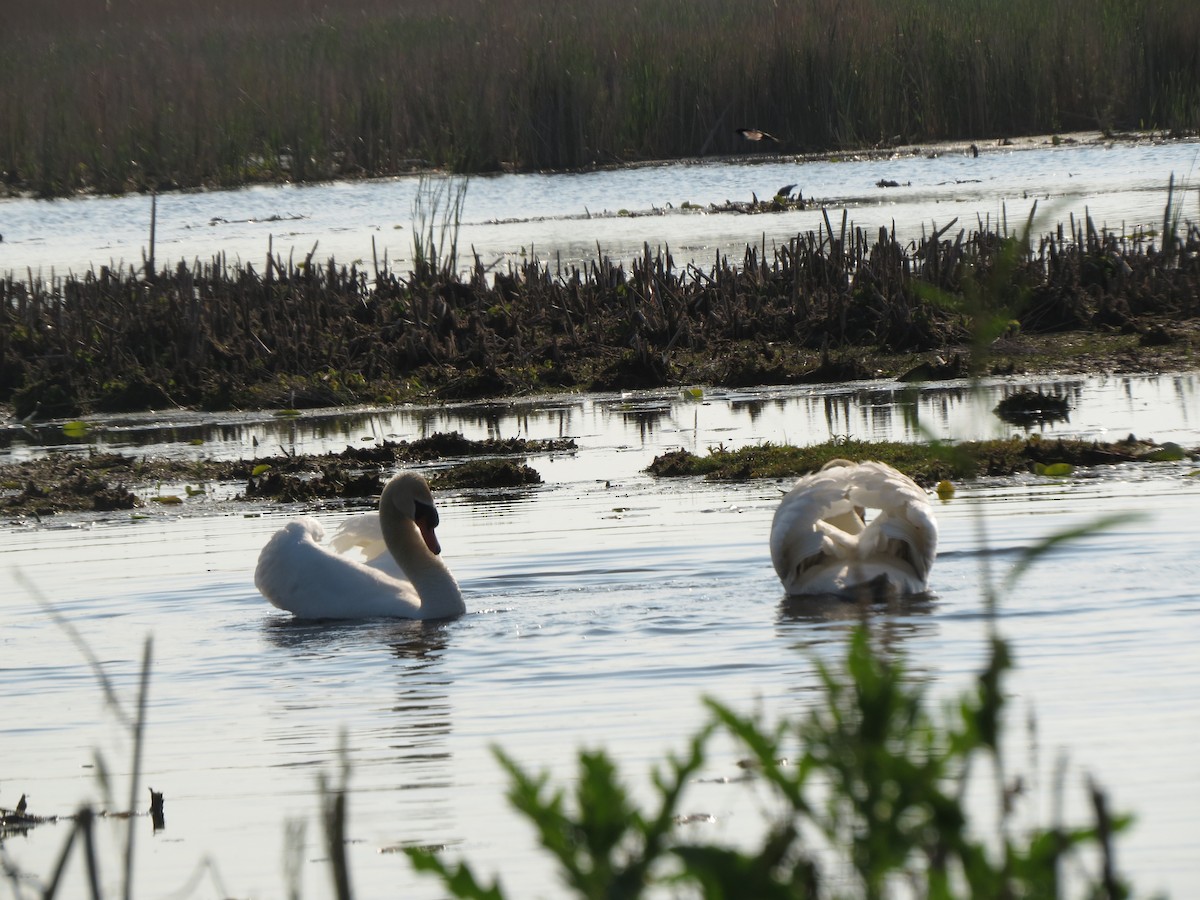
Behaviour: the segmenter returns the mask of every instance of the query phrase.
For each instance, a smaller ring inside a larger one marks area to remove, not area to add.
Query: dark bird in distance
[[[747,140],[758,142],[759,141],[766,141],[778,143],[779,139],[769,133],[759,129],[747,128],[737,128],[736,133]]]

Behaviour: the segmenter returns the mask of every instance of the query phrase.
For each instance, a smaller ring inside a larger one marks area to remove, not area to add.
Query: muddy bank
[[[157,505],[165,507],[184,506],[191,498],[204,498],[210,483],[243,483],[242,491],[233,497],[234,503],[325,502],[366,503],[378,497],[386,480],[398,466],[452,459],[459,463],[428,473],[433,489],[507,487],[540,483],[540,475],[525,463],[524,454],[573,451],[576,443],[571,439],[547,440],[503,439],[469,440],[456,433],[440,433],[420,440],[394,442],[317,456],[285,455],[233,461],[188,461],[159,458],[140,458],[114,453],[53,453],[37,459],[0,467],[0,517],[39,519],[61,513],[130,511]],[[182,487],[163,490],[164,484]]]

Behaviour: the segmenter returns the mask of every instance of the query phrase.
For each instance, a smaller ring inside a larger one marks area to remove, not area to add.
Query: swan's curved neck
[[[416,523],[397,508],[394,503],[387,502],[388,497],[380,506],[380,524],[386,546],[409,579],[419,595],[423,612],[430,618],[459,615],[465,610],[459,585],[443,561],[429,550]]]

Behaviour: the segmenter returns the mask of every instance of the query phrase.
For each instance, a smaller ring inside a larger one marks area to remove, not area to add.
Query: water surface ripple
[[[966,436],[1007,433],[990,408],[1018,382],[1005,380],[975,396],[963,386],[932,386],[914,395],[882,385],[705,393],[701,399],[666,392],[443,407],[317,412],[293,421],[171,413],[107,419],[92,433],[97,447],[134,452],[238,456],[274,442],[306,452],[452,429],[470,436],[572,436],[578,450],[530,457],[546,483],[520,493],[452,492],[440,498],[444,555],[464,586],[469,613],[455,623],[296,623],[266,604],[250,581],[258,549],[291,509],[247,517],[244,508],[200,496],[142,519],[86,517],[4,528],[2,558],[77,627],[123,698],[135,691],[144,636],[155,640],[144,783],[166,794],[167,830],[138,839],[137,881],[171,892],[207,857],[229,893],[281,898],[285,823],[306,820],[303,880],[311,896],[326,889],[315,783],[340,771],[339,746],[350,765],[350,857],[355,887],[365,896],[440,897],[438,888],[413,874],[399,846],[439,845],[503,879],[515,896],[556,896],[555,883],[530,831],[508,808],[492,748],[499,745],[527,766],[570,778],[576,748],[604,746],[617,758],[634,793],[647,795],[649,766],[683,745],[703,720],[703,696],[772,715],[801,714],[817,700],[816,662],[839,659],[855,615],[838,604],[786,601],[770,566],[765,539],[783,483],[712,484],[655,480],[642,471],[655,454],[677,447],[739,446],[762,440],[817,441],[832,434],[915,440],[913,417],[936,434]],[[986,651],[981,566],[1001,578],[1041,536],[1111,513],[1126,518],[1119,526],[1062,547],[1028,573],[1002,603],[1000,628],[1013,642],[1018,668],[1011,680],[1010,765],[1030,772],[1029,821],[1049,821],[1060,754],[1070,761],[1063,795],[1070,815],[1086,815],[1083,773],[1094,775],[1138,824],[1119,845],[1119,863],[1144,893],[1162,888],[1184,897],[1200,881],[1194,748],[1200,736],[1194,701],[1200,682],[1195,512],[1200,483],[1186,462],[1090,469],[1065,479],[1023,477],[966,484],[938,510],[942,540],[930,594],[877,612],[875,625],[938,703],[969,687]],[[123,797],[130,750],[79,651],[22,587],[11,582],[0,597],[0,688],[5,698],[0,803],[11,807],[22,792],[39,813],[69,813],[84,799],[109,807],[96,777],[97,751]],[[1049,380],[1035,385],[1069,395],[1073,412],[1046,432],[1098,438],[1137,435],[1200,446],[1196,374]],[[697,836],[746,843],[757,832],[760,808],[728,749],[720,747],[688,802]],[[45,876],[67,834],[60,824],[7,840],[4,850],[25,870]],[[64,449],[49,430],[4,432],[7,459]],[[105,848],[115,844],[121,822],[101,825]],[[329,527],[347,511],[316,510]]]

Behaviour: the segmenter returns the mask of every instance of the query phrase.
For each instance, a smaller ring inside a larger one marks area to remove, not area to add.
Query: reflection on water
[[[185,411],[94,418],[85,441],[64,435],[60,422],[0,429],[0,461],[17,461],[50,449],[81,448],[192,458],[244,459],[288,453],[320,454],[386,441],[413,440],[455,430],[472,439],[523,437],[533,439],[574,438],[582,449],[683,448],[702,453],[720,444],[729,448],[764,441],[805,445],[843,437],[877,441],[964,440],[1005,436],[1016,426],[1028,433],[1033,427],[1006,425],[994,411],[1000,402],[1017,391],[1032,390],[1067,401],[1070,417],[1039,422],[1036,429],[1049,436],[1117,440],[1129,435],[1192,446],[1200,442],[1200,375],[1193,372],[1168,375],[1016,378],[989,380],[977,392],[961,382],[915,386],[896,382],[736,390],[710,389],[695,397],[692,392],[663,391],[428,406],[310,412],[298,417],[275,418],[269,414],[208,414]]]
[[[203,500],[135,522],[114,517],[84,527],[7,529],[0,562],[20,571],[78,627],[122,697],[136,686],[142,636],[156,639],[144,780],[166,796],[171,828],[138,844],[137,881],[171,891],[206,856],[216,861],[228,895],[280,896],[283,823],[308,820],[302,877],[305,895],[320,896],[327,886],[315,780],[350,765],[348,854],[356,888],[366,896],[442,897],[442,891],[413,872],[396,847],[434,844],[503,879],[512,896],[553,896],[554,877],[530,830],[509,809],[493,746],[562,783],[574,775],[577,748],[605,746],[636,797],[649,796],[649,766],[681,748],[705,719],[705,696],[770,716],[803,714],[819,698],[818,664],[837,662],[860,610],[845,603],[784,599],[766,545],[783,482],[707,484],[690,479],[656,481],[643,470],[664,449],[824,440],[834,430],[860,437],[914,437],[913,418],[934,431],[986,435],[1002,428],[991,409],[1013,381],[990,384],[981,400],[959,384],[910,389],[879,384],[705,393],[699,400],[670,393],[555,398],[543,408],[536,401],[316,414],[281,423],[268,418],[126,417],[92,434],[107,449],[237,456],[274,439],[314,452],[361,438],[458,429],[469,436],[574,436],[580,450],[534,458],[545,484],[510,496],[464,490],[439,497],[444,556],[463,588],[469,613],[455,622],[294,623],[259,597],[251,581],[258,550],[279,524],[279,515],[208,514]],[[1122,517],[1117,527],[1056,549],[1002,599],[998,626],[1014,647],[1018,668],[1007,686],[1014,720],[1036,714],[1047,757],[1064,748],[1139,818],[1117,857],[1143,892],[1169,887],[1182,897],[1200,878],[1194,753],[1200,721],[1189,713],[1200,684],[1194,523],[1200,488],[1188,462],[1084,470],[1064,480],[1028,476],[960,485],[953,501],[936,503],[940,536],[930,595],[870,609],[871,628],[938,705],[972,686],[987,649],[981,581],[985,563],[999,579],[1044,536],[1108,513]],[[0,692],[5,697],[2,805],[27,792],[39,813],[62,814],[101,794],[89,768],[100,745],[123,797],[129,747],[116,740],[95,679],[71,642],[22,591],[0,593]],[[1051,432],[1124,438],[1126,432],[1196,446],[1197,375],[1030,381],[1071,398],[1072,417]],[[698,784],[689,811],[715,816],[704,835],[743,843],[762,820],[757,797],[739,783]],[[61,848],[62,831],[40,830],[4,848],[26,872],[49,873]],[[8,434],[8,455],[43,453],[44,439]],[[1072,782],[1063,799],[1069,818],[1082,820],[1086,800]],[[737,773],[736,760],[718,751],[711,768],[719,776]],[[178,432],[206,435],[204,447],[168,443]],[[1017,726],[1012,763],[1031,756]],[[328,529],[347,512],[315,510]],[[84,896],[87,887],[77,880],[63,890]]]
[[[398,659],[435,660],[441,656],[446,647],[449,634],[445,623],[420,620],[407,621],[386,619],[355,622],[315,622],[282,615],[263,620],[263,638],[273,646],[280,649],[312,653],[318,650],[326,652],[344,643],[356,645],[361,642],[363,635],[387,645]]]

